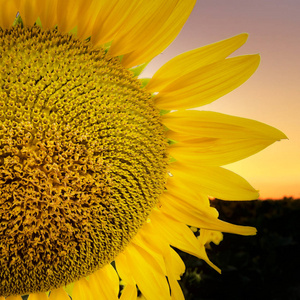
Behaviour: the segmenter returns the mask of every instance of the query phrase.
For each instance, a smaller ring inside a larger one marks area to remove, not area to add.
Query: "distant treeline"
[[[257,228],[258,232],[256,236],[245,237],[231,234],[224,234],[224,240],[217,246],[211,243],[211,248],[208,252],[210,260],[223,270],[221,275],[212,269],[204,262],[187,254],[179,252],[185,262],[187,271],[180,282],[187,300],[222,300],[226,299],[235,300],[300,300],[300,199],[286,198],[279,200],[233,201],[224,201],[216,199],[211,201],[212,206],[216,207],[220,214],[220,219],[236,224],[253,226]]]

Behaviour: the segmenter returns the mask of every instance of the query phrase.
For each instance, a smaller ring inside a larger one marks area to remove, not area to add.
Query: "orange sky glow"
[[[272,0],[254,0],[250,1],[230,0],[217,0],[205,1],[197,1],[194,11],[178,37],[171,46],[149,64],[142,75],[146,77],[152,76],[156,70],[171,58],[183,52],[221,40],[243,32],[249,33],[249,38],[246,44],[233,54],[238,55],[260,53],[262,60],[260,66],[254,75],[239,88],[216,101],[198,109],[216,111],[253,119],[272,125],[285,133],[289,139],[277,142],[261,152],[239,162],[225,166],[227,168],[239,174],[248,180],[255,188],[259,190],[261,199],[269,198],[278,199],[285,196],[289,197],[300,198],[300,88],[300,17],[300,0]]]

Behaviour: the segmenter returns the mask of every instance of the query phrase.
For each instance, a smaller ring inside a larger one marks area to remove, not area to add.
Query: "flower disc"
[[[79,41],[68,35],[62,35],[55,30],[43,31],[37,27],[23,29],[17,26],[12,29],[0,32],[0,185],[0,295],[23,294],[49,290],[65,285],[91,273],[114,259],[122,251],[146,220],[163,190],[165,183],[167,159],[167,144],[159,114],[152,101],[151,95],[140,88],[140,82],[119,63],[119,59],[109,57],[104,50],[94,50],[88,42]]]

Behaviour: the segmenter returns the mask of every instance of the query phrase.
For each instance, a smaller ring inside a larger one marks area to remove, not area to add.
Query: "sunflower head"
[[[113,260],[129,242],[149,216],[164,188],[167,162],[166,141],[158,110],[154,106],[151,94],[142,89],[139,81],[121,65],[119,59],[111,57],[102,49],[93,50],[89,42],[80,41],[67,34],[60,34],[56,29],[45,31],[36,26],[28,28],[17,26],[5,31],[0,30],[0,52],[5,54],[1,59],[1,110],[0,114],[1,158],[0,176],[1,188],[0,204],[1,210],[1,262],[1,273],[10,275],[3,278],[0,291],[0,295],[20,294],[51,290],[67,284],[86,276]]]
[[[209,196],[227,200],[256,199],[259,193],[245,180],[222,166],[253,154],[285,136],[280,131],[259,122],[212,112],[188,110],[212,102],[240,85],[252,75],[259,63],[259,55],[248,55],[231,58],[226,58],[246,41],[247,35],[242,34],[220,42],[187,52],[169,61],[150,79],[144,80],[137,77],[147,63],[169,45],[181,29],[195,4],[195,0],[172,0],[160,1],[138,0],[67,0],[0,0],[0,289],[0,298],[28,294],[30,300],[52,300],[137,299],[137,288],[147,300],[166,299],[182,300],[183,296],[178,281],[184,270],[184,264],[173,247],[203,259],[219,272],[207,256],[204,248],[211,242],[220,243],[223,231],[250,236],[256,232],[254,228],[234,225],[219,220],[217,211],[210,206]],[[190,228],[200,228],[200,234],[195,235]]]

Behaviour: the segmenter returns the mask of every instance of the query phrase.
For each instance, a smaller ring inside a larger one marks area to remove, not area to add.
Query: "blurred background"
[[[222,242],[218,245],[211,244],[207,252],[210,260],[222,270],[222,274],[218,273],[201,260],[187,254],[179,252],[185,263],[187,269],[180,283],[185,295],[186,300],[223,300],[227,299],[234,300],[300,300],[300,277],[299,273],[300,265],[300,224],[299,220],[300,210],[300,200],[286,198],[278,201],[270,200],[259,201],[236,202],[213,200],[212,205],[216,207],[220,213],[220,219],[237,224],[255,226],[258,231],[256,236],[245,237],[231,234],[225,234]]]
[[[207,251],[212,262],[222,269],[222,276],[204,262],[187,254],[181,253],[188,270],[180,282],[187,300],[201,299],[206,300],[228,299],[235,300],[261,299],[268,300],[300,300],[300,221],[300,116],[300,0],[212,0],[208,1],[198,0],[194,10],[188,21],[178,37],[169,48],[151,62],[143,73],[143,77],[150,77],[161,66],[171,58],[183,52],[245,32],[249,33],[249,38],[246,44],[232,55],[260,53],[262,58],[261,65],[253,76],[239,88],[211,104],[204,106],[198,109],[215,111],[258,120],[273,126],[283,131],[289,139],[274,144],[260,153],[226,167],[247,179],[260,193],[260,200],[245,202],[228,202],[215,199],[211,203],[220,211],[220,219],[236,224],[256,226],[258,233],[255,237],[246,237],[224,234],[224,239],[218,246],[211,243]]]

